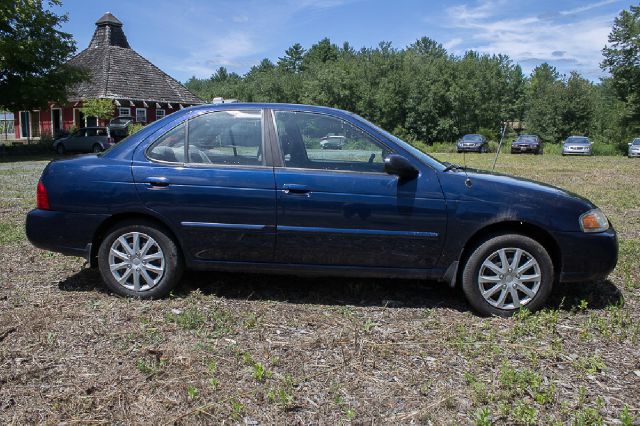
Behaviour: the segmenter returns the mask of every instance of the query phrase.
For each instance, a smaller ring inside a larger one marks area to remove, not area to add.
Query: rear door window
[[[199,116],[189,121],[188,138],[188,162],[196,164],[209,164],[259,166],[264,165],[262,126],[262,114],[260,110],[231,110],[229,111],[219,111]]]

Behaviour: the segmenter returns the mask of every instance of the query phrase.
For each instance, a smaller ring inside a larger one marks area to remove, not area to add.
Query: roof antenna
[[[468,175],[467,170],[466,155],[466,151],[463,151],[463,170],[465,174],[466,178],[464,183],[466,184],[464,185],[470,188],[472,186],[472,182]]]
[[[499,144],[493,164],[492,169],[492,171],[494,171],[499,154],[500,153],[506,131],[507,126],[507,122],[506,121],[502,123],[502,127],[501,136]]]

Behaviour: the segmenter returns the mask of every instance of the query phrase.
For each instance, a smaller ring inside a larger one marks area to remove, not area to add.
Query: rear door
[[[242,261],[263,262],[272,260],[275,240],[275,186],[273,168],[267,164],[264,154],[264,139],[262,110],[257,109],[216,111],[197,116],[175,127],[164,134],[147,150],[145,159],[134,160],[133,173],[138,191],[146,206],[168,220],[177,231],[190,258],[197,261]]]
[[[384,172],[384,158],[394,150],[380,140],[339,117],[308,112],[274,111],[276,129],[281,166],[275,168],[278,214],[276,260],[285,263],[312,264],[319,265],[410,268],[432,268],[440,255],[446,224],[445,202],[435,171],[411,158],[420,172],[420,176],[407,182]],[[344,141],[341,147],[322,148],[319,141],[340,135]]]

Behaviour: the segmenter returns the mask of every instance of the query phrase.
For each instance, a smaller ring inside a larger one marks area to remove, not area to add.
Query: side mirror
[[[385,158],[384,163],[384,168],[386,173],[399,176],[402,179],[413,179],[418,175],[419,171],[411,164],[409,160],[402,156],[397,154],[390,154]]]
[[[629,148],[632,144],[633,143],[628,143]]]

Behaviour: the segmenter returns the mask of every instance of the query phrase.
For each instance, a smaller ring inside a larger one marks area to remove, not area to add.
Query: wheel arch
[[[123,212],[112,215],[100,224],[93,236],[90,257],[90,263],[91,267],[97,267],[97,256],[100,245],[110,229],[120,222],[128,221],[138,219],[155,224],[166,232],[169,237],[176,243],[176,244],[182,255],[182,248],[180,240],[170,226],[162,220],[150,214],[135,212]]]
[[[559,277],[562,266],[562,261],[560,248],[554,237],[545,229],[537,225],[522,221],[511,220],[491,224],[484,227],[475,232],[466,242],[461,252],[459,260],[456,283],[460,283],[461,274],[468,258],[475,249],[483,242],[493,237],[510,233],[524,235],[540,243],[548,252],[553,264],[555,279]]]

